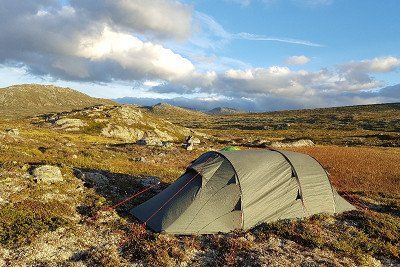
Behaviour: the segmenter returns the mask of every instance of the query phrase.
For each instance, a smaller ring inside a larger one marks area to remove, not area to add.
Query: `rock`
[[[190,151],[193,150],[194,146],[193,147],[193,143],[189,143],[191,144],[186,144],[184,145],[186,150]]]
[[[186,143],[189,144],[199,144],[201,143],[199,138],[192,136],[188,136],[186,139]]]
[[[106,186],[110,183],[109,182],[108,178],[104,175],[100,173],[92,172],[85,172],[83,176],[85,180],[95,187],[101,187]]]
[[[144,157],[137,157],[139,158],[135,158],[131,161],[140,162],[146,162],[146,158]]]
[[[139,123],[143,117],[143,116],[142,112],[138,109],[134,107],[128,106],[122,106],[117,108],[118,112],[119,113],[126,124],[131,125],[137,123]]]
[[[139,182],[141,185],[146,187],[154,185],[159,185],[160,183],[160,179],[156,177],[152,176],[144,179],[140,179]]]
[[[173,146],[173,143],[167,141],[163,141],[165,142],[162,142],[162,146],[166,148],[169,148]]]
[[[156,137],[146,137],[137,141],[136,144],[140,145],[153,146],[162,146],[163,144],[161,140]]]
[[[122,140],[126,142],[134,142],[144,137],[144,132],[141,130],[133,128],[124,127],[124,126],[108,124],[105,128],[102,129],[101,134],[102,135],[106,137],[115,138],[121,139]]]
[[[20,134],[18,129],[14,128],[7,128],[9,129],[5,129],[5,133],[12,136],[19,136],[19,134]]]
[[[86,123],[79,119],[78,119],[63,118],[56,121],[55,120],[55,124],[59,129],[63,129],[67,131],[79,131],[81,127],[83,127],[87,125]]]
[[[256,140],[250,145],[257,147],[267,147],[271,145],[271,141],[267,140]]]
[[[156,128],[154,128],[154,132],[161,140],[166,141],[173,141],[174,139],[174,137],[173,137],[169,134]]]
[[[41,183],[45,183],[50,184],[64,181],[64,179],[60,170],[58,167],[49,165],[44,165],[34,169],[32,173],[36,182]]]
[[[284,147],[308,147],[313,146],[315,145],[313,141],[306,139],[302,139],[292,142],[272,142],[271,145],[273,147],[279,148]]]

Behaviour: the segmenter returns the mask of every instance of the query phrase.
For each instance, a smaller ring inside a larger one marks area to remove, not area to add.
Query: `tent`
[[[324,169],[314,158],[304,154],[280,150],[242,150],[238,151],[230,151],[208,152],[202,155],[191,164],[180,178],[164,190],[149,200],[132,209],[131,213],[148,227],[157,232],[163,231],[175,234],[204,234],[222,232],[227,232],[237,229],[248,229],[264,222],[270,222],[282,219],[306,217],[318,213],[324,213],[333,214],[354,209],[354,207],[341,197],[332,186]]]

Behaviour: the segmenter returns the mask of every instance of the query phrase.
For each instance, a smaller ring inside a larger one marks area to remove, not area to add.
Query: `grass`
[[[54,205],[45,205],[41,203],[33,201],[26,201],[13,205],[5,205],[0,208],[0,243],[8,247],[14,247],[29,244],[37,235],[51,231],[53,231],[62,226],[67,226],[70,222],[62,216],[66,211],[61,209],[66,208],[61,202]]]

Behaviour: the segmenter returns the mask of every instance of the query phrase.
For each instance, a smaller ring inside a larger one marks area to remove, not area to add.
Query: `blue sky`
[[[132,0],[72,0],[68,1],[46,0],[28,0],[21,2],[9,0],[0,0],[3,7],[0,12],[0,87],[23,83],[49,83],[74,88],[94,96],[111,98],[128,97],[159,100],[163,101],[185,99],[185,105],[214,107],[222,105],[257,111],[388,102],[400,101],[398,88],[380,91],[383,87],[400,84],[400,3],[395,0],[378,1],[318,0],[217,0],[188,1],[156,0],[152,1]]]
[[[323,45],[321,47],[316,47],[288,44],[280,42],[259,42],[240,40],[231,43],[219,51],[220,55],[236,58],[256,66],[282,65],[289,56],[301,54],[313,58],[307,69],[317,69],[354,60],[359,60],[388,55],[400,56],[400,2],[395,0],[383,1],[370,0],[356,1],[341,0],[331,1],[292,1],[250,1],[249,5],[232,4],[233,1],[219,1],[205,0],[194,2],[195,9],[214,17],[227,30],[231,32],[248,32],[260,35],[305,40]],[[388,76],[392,83],[400,83],[398,72]]]

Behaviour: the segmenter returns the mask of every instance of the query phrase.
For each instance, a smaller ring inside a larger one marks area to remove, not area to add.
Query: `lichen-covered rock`
[[[159,138],[155,137],[144,137],[136,142],[136,144],[140,145],[153,146],[162,146],[163,144],[163,143]]]
[[[272,142],[271,145],[273,147],[279,148],[284,147],[308,147],[313,146],[315,145],[313,141],[306,139],[302,139],[292,142]]]
[[[124,126],[108,124],[105,128],[102,129],[101,134],[102,135],[106,137],[113,138],[117,138],[122,140],[126,142],[134,142],[140,139],[144,136],[144,132],[140,129],[124,127]]]
[[[20,134],[18,129],[14,128],[7,128],[9,129],[5,129],[5,133],[12,136],[19,136],[19,134]]]
[[[146,187],[155,185],[159,185],[160,183],[160,179],[156,177],[152,176],[151,177],[143,178],[145,179],[140,179],[139,181],[141,185]]]
[[[107,186],[109,183],[109,179],[104,175],[100,173],[92,172],[85,172],[83,176],[85,180],[91,184],[92,186],[99,187]]]
[[[87,124],[80,119],[63,118],[56,121],[55,120],[55,125],[60,129],[62,129],[68,131],[79,131],[81,127],[83,127],[87,125]]]
[[[199,138],[198,138],[194,136],[188,136],[186,139],[186,143],[189,144],[199,144],[201,143]]]
[[[156,128],[154,128],[154,133],[163,141],[173,141],[174,139],[175,138],[166,132],[160,130]]]
[[[184,145],[185,149],[189,151],[193,150],[194,146],[193,143],[189,143],[191,144],[186,144]]]
[[[36,182],[41,183],[51,184],[54,183],[63,182],[64,180],[61,171],[58,167],[49,165],[44,165],[34,169],[32,173]]]
[[[117,108],[118,113],[119,113],[121,118],[126,124],[131,125],[137,123],[139,123],[143,117],[143,116],[142,112],[138,109],[134,107],[128,106],[122,106]]]

